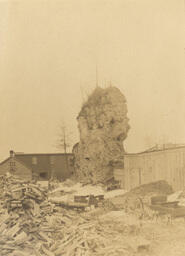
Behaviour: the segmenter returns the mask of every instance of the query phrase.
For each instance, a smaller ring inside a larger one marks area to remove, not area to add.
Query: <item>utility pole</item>
[[[98,87],[98,71],[97,62],[96,65],[96,87]]]

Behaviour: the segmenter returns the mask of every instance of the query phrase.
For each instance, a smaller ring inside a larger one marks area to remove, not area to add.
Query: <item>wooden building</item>
[[[122,188],[129,190],[140,185],[160,180],[165,180],[172,186],[174,190],[180,190],[185,188],[185,146],[177,146],[173,147],[158,149],[154,149],[139,153],[129,154],[125,154],[124,159],[124,169],[115,170],[114,173],[115,179],[120,180]]]
[[[13,151],[10,151],[10,155],[7,159],[0,163],[0,176],[8,172],[12,173],[21,178],[26,179],[48,180],[52,177],[60,180],[64,180],[70,177],[73,173],[74,169],[73,158],[73,154],[55,153],[49,153],[31,154],[17,153]]]

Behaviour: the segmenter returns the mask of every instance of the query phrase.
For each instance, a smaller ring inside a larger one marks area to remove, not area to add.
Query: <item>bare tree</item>
[[[72,138],[73,134],[70,130],[65,124],[63,121],[59,128],[60,132],[59,130],[59,138],[57,142],[57,148],[61,150],[66,154],[68,151],[68,150],[72,145]]]
[[[59,132],[58,136],[57,145],[56,145],[58,149],[62,151],[65,155],[65,158],[67,171],[69,171],[69,166],[67,153],[69,152],[68,149],[70,149],[72,145],[73,137],[73,133],[70,128],[70,127],[66,125],[64,121],[62,121],[60,126],[59,127]]]

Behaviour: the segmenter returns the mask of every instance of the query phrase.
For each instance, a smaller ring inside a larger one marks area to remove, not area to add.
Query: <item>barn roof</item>
[[[51,166],[51,158],[53,157],[54,164],[56,161],[59,166],[60,164],[60,162],[64,161],[65,157],[69,158],[70,157],[74,155],[71,153],[31,153],[18,153],[11,151],[10,154],[12,153],[13,158],[23,164],[28,168],[31,169],[33,166],[33,158],[36,158],[36,163],[38,171],[39,170],[47,171],[50,170]],[[0,166],[11,159],[11,156],[9,156],[9,157],[0,163]]]
[[[139,155],[149,153],[159,152],[163,152],[171,150],[185,149],[185,144],[172,144],[171,146],[167,147],[168,146],[164,147],[166,146],[162,147],[156,147],[156,146],[141,152],[135,153],[127,153],[124,155],[128,156],[135,155]]]

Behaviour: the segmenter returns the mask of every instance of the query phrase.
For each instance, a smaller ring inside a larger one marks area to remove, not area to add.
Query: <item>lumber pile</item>
[[[5,255],[17,256],[26,255],[44,256],[77,255],[121,255],[119,254],[131,256],[132,254],[137,248],[134,248],[135,244],[131,243],[132,239],[128,240],[128,235],[136,229],[133,229],[133,225],[129,226],[125,224],[120,225],[120,223],[115,225],[113,221],[108,224],[96,220],[92,221],[78,216],[78,218],[68,213],[45,217],[44,222],[38,221],[33,225],[27,218],[24,222],[15,216],[6,216],[1,224],[1,230],[3,230],[0,236],[0,255],[4,256]]]
[[[10,176],[5,176],[0,178],[1,195],[1,199],[4,203],[4,207],[10,212],[19,213],[17,214],[22,215],[25,213],[30,213],[34,216],[40,214],[42,210],[41,208],[43,207],[42,202],[44,202],[47,196],[47,190],[42,188],[35,183],[31,183],[30,181],[25,181],[14,178],[16,177]]]
[[[12,176],[8,177],[0,177],[1,199],[2,203],[0,207],[0,256],[57,256],[66,255],[70,256],[91,255],[126,255],[131,256],[137,249],[136,243],[130,238],[128,242],[128,237],[132,231],[134,225],[129,225],[124,221],[115,224],[116,218],[114,218],[109,221],[100,218],[95,214],[93,217],[92,212],[85,212],[79,213],[69,209],[66,209],[58,205],[48,201],[47,192],[37,184],[18,180]]]

